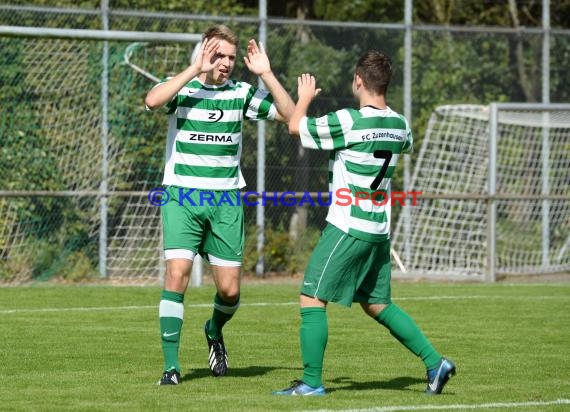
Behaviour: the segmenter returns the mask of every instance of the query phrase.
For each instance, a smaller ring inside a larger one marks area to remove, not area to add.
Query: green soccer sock
[[[216,294],[214,300],[214,308],[212,316],[208,326],[208,334],[211,339],[219,339],[222,335],[222,329],[227,322],[231,319],[239,307],[240,303],[239,296],[235,303],[229,303],[222,300],[218,294]]]
[[[322,385],[322,375],[324,355],[328,338],[328,321],[325,307],[307,307],[300,309],[301,316],[300,337],[300,342],[304,371],[302,381],[313,388]]]
[[[421,358],[428,370],[437,366],[442,357],[436,350],[411,317],[403,310],[395,304],[391,303],[374,319],[379,323],[386,327],[395,338],[413,353],[417,356]]]
[[[159,315],[161,339],[164,361],[164,371],[175,369],[179,372],[181,371],[178,357],[180,338],[183,320],[184,306],[183,304],[184,294],[163,290],[161,294],[161,299],[159,307]]]

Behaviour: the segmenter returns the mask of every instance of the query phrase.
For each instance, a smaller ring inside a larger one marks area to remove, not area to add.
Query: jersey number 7
[[[376,158],[384,159],[384,162],[378,174],[370,186],[370,189],[375,190],[378,188],[382,180],[385,176],[387,172],[392,156],[392,152],[388,150],[375,150],[373,155]]]

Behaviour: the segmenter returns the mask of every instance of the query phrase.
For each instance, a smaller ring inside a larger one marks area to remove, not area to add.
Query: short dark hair
[[[385,95],[392,76],[392,63],[390,58],[386,54],[374,50],[370,50],[360,57],[356,65],[355,72],[362,80],[365,88],[379,95]]]
[[[228,41],[231,44],[237,46],[238,42],[238,38],[236,34],[230,29],[224,25],[216,25],[218,26],[213,26],[208,29],[203,33],[202,40],[216,38]]]

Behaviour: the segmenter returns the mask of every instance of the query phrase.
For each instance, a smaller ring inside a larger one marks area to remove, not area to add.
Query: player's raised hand
[[[258,45],[254,39],[250,39],[248,43],[247,50],[247,55],[244,57],[244,61],[249,70],[253,73],[259,76],[263,74],[271,71],[271,68],[268,56],[267,55],[261,42]]]
[[[218,57],[218,51],[220,43],[219,39],[210,39],[206,38],[202,43],[194,61],[193,65],[199,69],[200,73],[208,72],[217,67],[222,63],[222,59]]]
[[[308,73],[302,73],[298,78],[298,101],[306,101],[311,102],[321,91],[321,89],[316,87],[316,80],[314,76]]]

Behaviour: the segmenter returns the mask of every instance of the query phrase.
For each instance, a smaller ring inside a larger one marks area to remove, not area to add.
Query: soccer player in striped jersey
[[[455,364],[440,355],[408,314],[391,301],[390,216],[389,186],[399,155],[412,150],[412,134],[406,119],[388,107],[385,96],[392,74],[391,61],[385,54],[370,50],[357,61],[351,89],[360,107],[343,109],[319,118],[306,117],[308,107],[320,90],[316,88],[315,78],[309,74],[302,74],[298,79],[298,101],[289,124],[289,131],[294,136],[300,136],[303,147],[330,151],[329,167],[330,191],[334,194],[341,190],[351,194],[351,204],[333,199],[326,219],[328,223],[308,262],[300,292],[300,343],[304,370],[302,378],[294,381],[290,387],[273,393],[277,395],[325,395],[322,379],[323,360],[328,337],[327,303],[333,302],[350,307],[353,302],[358,302],[366,314],[388,329],[395,338],[423,361],[427,371],[428,384],[426,393],[439,394],[448,380],[455,372]]]
[[[239,189],[246,186],[239,167],[242,150],[242,124],[245,119],[257,120],[270,119],[288,123],[295,104],[272,72],[269,60],[262,46],[257,44],[253,39],[249,41],[244,61],[249,70],[263,80],[267,90],[258,89],[247,83],[230,79],[237,59],[237,35],[225,26],[215,26],[206,31],[194,62],[179,74],[155,86],[146,96],[145,103],[150,111],[164,106],[169,116],[164,182],[169,200],[162,208],[164,253],[166,262],[166,273],[159,308],[160,328],[164,361],[163,377],[158,381],[160,385],[179,384],[181,369],[178,356],[184,309],[183,302],[188,284],[194,258],[198,252],[211,264],[216,290],[212,318],[206,321],[204,328],[209,351],[209,366],[214,376],[224,376],[228,369],[228,357],[223,338],[222,329],[239,307],[241,265],[244,246],[244,221]]]

